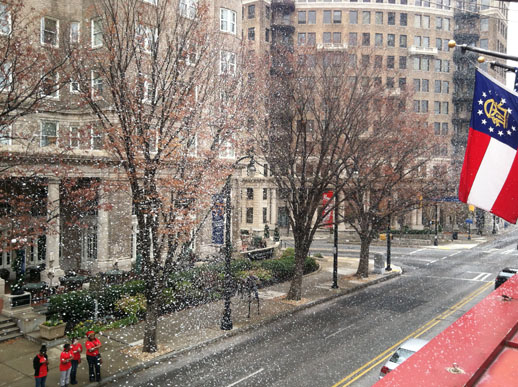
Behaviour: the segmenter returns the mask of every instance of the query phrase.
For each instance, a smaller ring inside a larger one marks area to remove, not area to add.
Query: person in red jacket
[[[60,362],[59,366],[60,374],[60,387],[68,387],[70,376],[72,364],[71,365],[72,358],[72,354],[70,351],[70,344],[65,344],[60,356]]]
[[[89,376],[90,382],[96,381],[100,383],[101,377],[101,365],[102,359],[99,350],[101,346],[100,340],[95,337],[95,331],[87,331],[87,340],[85,344],[86,350],[86,357],[88,362],[89,368]]]
[[[45,345],[42,345],[39,352],[33,360],[33,367],[35,371],[35,387],[45,387],[45,384],[48,372],[48,367],[49,361],[48,363],[47,349]]]
[[[71,348],[72,358],[71,365],[72,363],[70,378],[70,384],[74,385],[78,383],[76,378],[78,366],[81,360],[81,353],[83,349],[82,345],[81,344],[77,339],[78,338],[74,338],[72,339]]]

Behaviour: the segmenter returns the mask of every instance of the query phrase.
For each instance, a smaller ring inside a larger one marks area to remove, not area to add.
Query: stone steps
[[[23,336],[15,320],[11,318],[7,318],[2,316],[0,318],[0,342],[2,342],[13,339],[18,337]]]

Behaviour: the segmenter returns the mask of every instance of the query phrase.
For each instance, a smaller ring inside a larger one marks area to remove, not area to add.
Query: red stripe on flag
[[[491,139],[489,135],[483,133],[469,128],[468,139],[465,155],[463,166],[460,178],[459,189],[459,200],[466,203],[475,178],[484,156],[487,148]]]
[[[514,157],[513,164],[506,180],[491,210],[491,212],[504,219],[514,224],[515,224],[518,218],[518,162],[516,156]]]

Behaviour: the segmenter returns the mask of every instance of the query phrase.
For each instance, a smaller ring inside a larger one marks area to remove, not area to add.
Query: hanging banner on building
[[[334,217],[334,210],[329,211],[327,207],[329,201],[333,199],[333,191],[328,191],[323,194],[323,218],[322,222],[324,226],[324,227],[329,228],[333,227]]]
[[[223,245],[224,241],[224,223],[225,203],[225,199],[223,194],[217,194],[212,197],[213,202],[212,213],[212,243],[214,244]]]

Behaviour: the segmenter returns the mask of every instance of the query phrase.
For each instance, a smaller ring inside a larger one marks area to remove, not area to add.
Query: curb
[[[101,386],[106,385],[130,374],[138,372],[151,367],[161,362],[178,356],[193,350],[198,349],[220,342],[227,338],[233,337],[257,329],[286,317],[343,296],[346,296],[370,286],[390,280],[402,274],[403,273],[398,271],[383,276],[367,283],[358,285],[354,287],[307,303],[303,305],[297,306],[293,310],[286,311],[270,317],[260,322],[232,330],[217,337],[189,347],[167,353],[109,376],[101,380],[101,382],[91,383],[87,385],[88,387]]]

